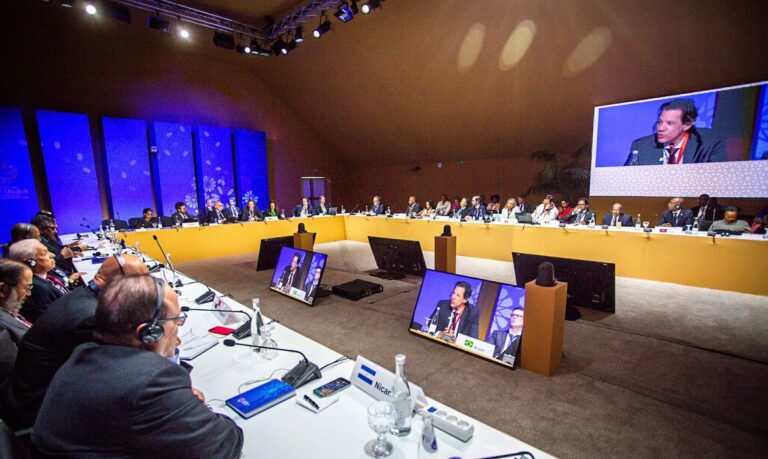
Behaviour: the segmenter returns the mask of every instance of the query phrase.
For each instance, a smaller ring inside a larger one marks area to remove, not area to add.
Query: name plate
[[[279,220],[279,217],[265,217],[264,220],[269,222],[270,221],[275,221]]]
[[[374,399],[382,401],[392,401],[391,387],[393,386],[395,374],[360,355],[358,355],[352,374],[349,378],[353,385],[373,397]],[[411,393],[411,408],[414,409],[417,402],[425,406],[427,402],[423,389],[412,382],[408,381]]]
[[[220,295],[216,295],[214,301],[213,307],[217,311],[214,313],[223,325],[227,325],[231,323],[235,323],[239,322],[239,315],[231,313],[233,310],[224,300]]]
[[[458,334],[455,343],[458,346],[473,352],[479,353],[492,358],[495,346],[482,340],[478,339],[462,334]]]
[[[200,226],[199,222],[192,222],[188,223],[182,223],[182,227],[185,228],[189,228],[198,227]]]

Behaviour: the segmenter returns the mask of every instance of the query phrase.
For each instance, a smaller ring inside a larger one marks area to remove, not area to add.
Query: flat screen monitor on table
[[[514,286],[476,278],[427,269],[413,313],[409,332],[512,368],[519,366],[524,316],[525,298],[525,289]]]
[[[385,279],[402,279],[406,274],[422,277],[426,270],[426,265],[419,241],[403,240],[369,236],[369,242],[378,268],[384,271],[371,274],[371,275]]]
[[[280,293],[312,306],[320,288],[321,282],[327,259],[327,255],[288,247],[282,247],[270,285],[271,289]]]

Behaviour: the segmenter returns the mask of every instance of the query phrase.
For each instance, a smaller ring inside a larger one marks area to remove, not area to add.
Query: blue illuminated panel
[[[64,234],[82,231],[81,224],[85,221],[93,225],[99,225],[102,219],[102,212],[88,119],[87,115],[47,111],[37,111],[36,113],[52,208],[57,220],[59,233]]]
[[[266,133],[257,131],[236,130],[234,137],[237,183],[242,207],[246,204],[249,199],[254,199],[257,206],[261,209],[268,207],[269,197],[266,140]]]
[[[153,127],[155,142],[157,149],[157,165],[158,169],[157,186],[160,191],[162,208],[157,211],[163,215],[169,216],[175,212],[174,205],[177,201],[185,202],[188,212],[192,215],[198,214],[197,191],[195,175],[192,136],[192,130],[190,126],[176,123],[155,122]]]
[[[24,222],[28,223],[36,213],[38,209],[38,202],[22,118],[21,111],[13,108],[0,108],[0,214],[2,218],[0,222],[0,241],[4,242],[10,240],[10,229],[15,223]]]
[[[112,205],[115,217],[125,220],[135,217],[140,217],[144,208],[153,208],[153,201],[150,168],[147,147],[147,133],[145,120],[138,120],[103,117],[103,129],[111,195]]]
[[[235,198],[231,131],[227,129],[207,126],[198,127],[201,163],[202,167],[201,171],[204,200],[210,199],[214,201],[220,200],[226,207],[230,198]]]

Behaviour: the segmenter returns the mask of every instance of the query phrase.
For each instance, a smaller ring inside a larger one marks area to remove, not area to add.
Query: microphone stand
[[[161,251],[165,259],[166,263],[168,267],[172,272],[177,281],[168,283],[173,287],[180,287],[183,285],[179,278],[177,273],[167,254],[162,247],[158,239],[157,235],[153,235],[152,237],[157,244]]]

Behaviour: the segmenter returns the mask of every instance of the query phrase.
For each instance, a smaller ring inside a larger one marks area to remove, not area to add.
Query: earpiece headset
[[[31,258],[24,261],[24,263],[28,265],[29,267],[34,269],[37,265],[38,264],[36,260]]]
[[[157,342],[164,336],[164,329],[159,322],[161,309],[163,304],[165,283],[161,279],[153,278],[157,288],[157,299],[155,311],[152,319],[143,323],[138,333],[138,337],[143,345],[149,345]]]
[[[29,234],[32,225],[27,223],[25,227],[25,232],[24,239],[28,239],[29,238]]]
[[[124,258],[123,260],[122,254],[117,253],[119,254],[114,254],[113,256],[116,260],[119,266],[120,271],[122,275],[126,275],[124,270],[125,266]]]

